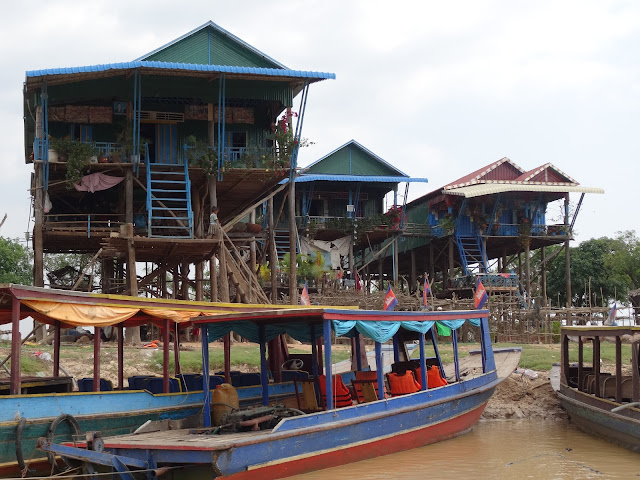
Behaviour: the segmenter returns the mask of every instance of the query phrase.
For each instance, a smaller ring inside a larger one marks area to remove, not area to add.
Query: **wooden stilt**
[[[93,358],[94,365],[93,372],[93,391],[96,392],[101,391],[100,384],[100,362],[101,332],[101,327],[94,327],[94,336],[93,341],[94,349]]]
[[[16,297],[12,297],[12,328],[11,353],[12,359],[11,363],[10,388],[11,395],[19,395],[21,392],[21,363],[20,359],[21,349],[21,338],[19,322],[20,322],[20,302]]]
[[[297,305],[298,301],[297,278],[297,263],[296,259],[297,249],[297,235],[295,199],[295,182],[290,180],[288,204],[289,238],[290,267],[289,274],[289,289],[290,305]]]
[[[121,323],[117,328],[118,330],[118,354],[117,352],[118,360],[118,390],[124,389],[123,380],[124,382],[124,328]]]
[[[169,345],[170,341],[169,326],[169,319],[164,319],[162,330],[163,352],[163,393],[169,393]]]
[[[411,268],[410,273],[410,280],[409,293],[415,292],[417,287],[417,274],[416,255],[415,250],[411,248],[410,255]]]
[[[270,197],[267,202],[267,211],[269,235],[269,254],[270,276],[271,287],[270,296],[271,303],[276,303],[277,299],[277,253],[275,241],[275,232],[276,226],[274,222],[274,206],[273,197]]]
[[[54,325],[54,329],[53,354],[53,377],[59,377],[60,367],[60,345],[61,329],[60,322],[56,320]]]
[[[256,286],[253,281],[257,270],[256,245],[256,241],[254,236],[250,243],[250,266],[251,274],[248,279],[249,281],[249,286],[248,299],[249,303],[256,303],[256,298],[254,293],[254,289]],[[256,219],[256,213],[254,208],[250,215],[250,222],[255,225]]]

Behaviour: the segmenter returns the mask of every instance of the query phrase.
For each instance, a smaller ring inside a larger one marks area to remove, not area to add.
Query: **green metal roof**
[[[353,139],[312,164],[304,170],[305,174],[357,175],[368,176],[399,176],[408,177],[407,175],[394,167],[370,151],[354,140]]]
[[[154,61],[183,63],[207,65],[219,65],[245,67],[280,68],[287,68],[280,63],[210,21],[190,32],[147,54],[137,59],[141,61]]]

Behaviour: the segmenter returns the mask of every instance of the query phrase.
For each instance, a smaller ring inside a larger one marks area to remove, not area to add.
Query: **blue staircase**
[[[193,215],[191,201],[191,186],[186,162],[182,165],[173,165],[157,163],[151,163],[147,161],[147,191],[148,237],[173,238],[193,238]]]
[[[488,271],[488,264],[485,245],[482,236],[476,233],[475,235],[462,234],[456,229],[456,241],[460,258],[463,266],[464,274],[468,275],[480,273]]]
[[[284,256],[289,250],[290,244],[289,231],[285,229],[275,229],[275,241],[277,254],[279,259],[282,260]]]

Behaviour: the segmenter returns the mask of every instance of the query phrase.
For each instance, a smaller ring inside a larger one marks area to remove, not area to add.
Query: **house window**
[[[243,148],[247,148],[247,134],[246,130],[241,132],[230,132],[229,138],[230,142],[229,146],[234,149]]]

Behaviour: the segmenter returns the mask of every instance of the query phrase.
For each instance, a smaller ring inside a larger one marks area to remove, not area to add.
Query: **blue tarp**
[[[337,336],[353,337],[358,332],[368,338],[380,343],[384,343],[388,341],[397,333],[400,328],[424,334],[430,330],[436,323],[455,330],[459,328],[467,321],[473,325],[480,326],[480,317],[466,320],[413,321],[400,321],[396,322],[384,321],[379,322],[352,320],[332,320],[332,328]],[[252,342],[259,343],[259,329],[256,323],[249,321],[232,321],[208,324],[208,331],[209,341],[214,341],[223,337],[232,331]],[[311,326],[305,323],[287,323],[283,324],[273,324],[265,326],[265,337],[268,342],[281,334],[288,334],[293,338],[304,343],[309,343],[313,340],[311,328],[315,328],[314,335],[316,339],[322,336],[322,327],[318,325]]]

